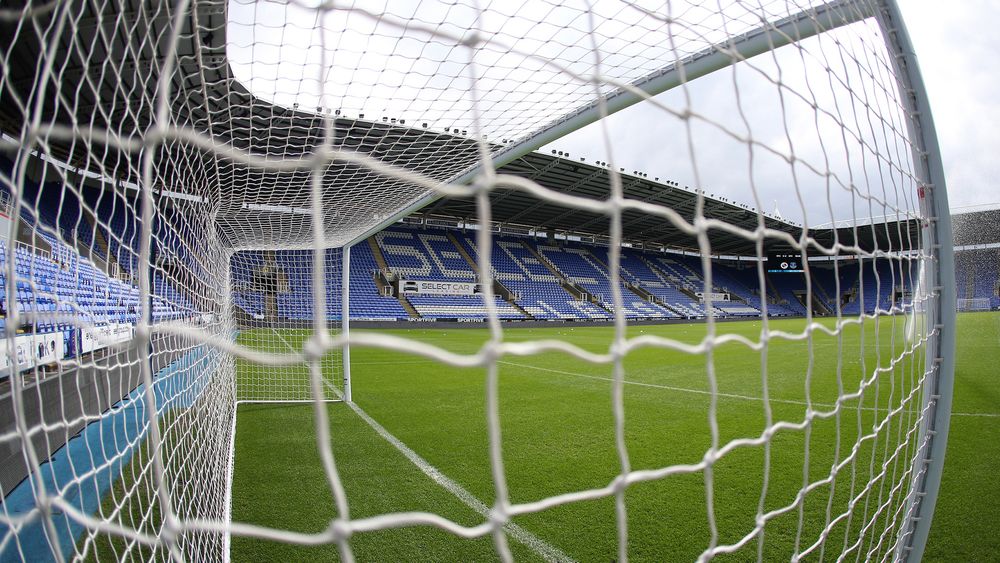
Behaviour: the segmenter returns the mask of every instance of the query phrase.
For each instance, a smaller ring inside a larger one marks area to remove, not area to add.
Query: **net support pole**
[[[816,6],[774,22],[769,22],[759,27],[681,59],[631,83],[631,89],[622,88],[605,96],[607,116],[686,83],[756,56],[819,34],[864,20],[872,16],[869,2],[865,0],[834,0],[828,3]],[[596,101],[542,127],[537,131],[502,149],[492,157],[493,166],[498,168],[601,119],[602,106]],[[435,192],[423,196],[356,237],[351,244],[367,238],[440,198]],[[465,184],[470,182],[480,173],[482,164],[478,164],[449,180],[452,184]]]
[[[926,347],[925,380],[922,392],[921,411],[923,415],[913,465],[913,476],[903,525],[900,531],[896,560],[921,561],[925,549],[941,481],[952,406],[956,317],[956,296],[952,232],[944,171],[929,102],[912,44],[907,33],[895,0],[881,0],[876,16],[889,51],[896,66],[901,98],[908,116],[907,125],[913,153],[914,167],[918,177],[918,195],[922,217],[922,243],[928,262],[926,277],[928,299],[925,308],[926,330],[931,334]]]
[[[341,315],[341,333],[345,341],[342,348],[342,366],[344,393],[344,400],[348,402],[352,401],[351,385],[350,356],[350,345],[346,340],[349,336],[350,322],[350,246],[348,245],[343,248],[342,255],[342,285],[341,290],[342,294]]]

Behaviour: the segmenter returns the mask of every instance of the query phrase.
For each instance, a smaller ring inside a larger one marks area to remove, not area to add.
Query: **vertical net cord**
[[[803,216],[802,231],[799,240],[801,261],[804,273],[806,291],[805,296],[807,335],[807,363],[805,377],[805,388],[806,416],[808,423],[804,432],[804,451],[802,477],[802,490],[806,491],[810,483],[810,456],[814,411],[812,401],[812,382],[815,360],[813,332],[814,313],[813,290],[813,278],[808,258],[809,229],[810,227],[805,203],[803,199],[797,170],[792,166],[791,173],[797,201]],[[796,534],[793,557],[798,557],[800,553],[803,526],[805,522],[805,494],[803,493],[799,509],[799,521]],[[788,120],[784,120],[786,137],[791,148],[792,158],[795,158],[794,144],[787,126]],[[823,155],[825,168],[830,169],[825,143],[820,138],[820,148]],[[806,86],[813,104],[817,103],[816,97],[808,80]],[[814,111],[814,126],[818,128],[818,116]],[[804,55],[800,49],[799,54],[804,61]],[[782,95],[782,106],[784,112],[784,99]],[[835,457],[832,466],[836,465]],[[779,81],[781,71],[779,66]]]
[[[848,508],[845,526],[846,530],[851,530],[854,520],[858,469],[857,446],[863,438],[863,415],[862,411],[867,386],[862,386],[857,408],[855,410],[855,423],[858,429],[854,447],[852,451],[850,481],[848,495],[852,500]],[[864,311],[865,300],[864,281],[864,258],[858,258],[858,265],[856,295],[859,302],[859,310]],[[865,368],[865,353],[866,325],[862,322],[859,327],[860,337],[860,369],[862,374],[866,373]],[[856,211],[852,205],[851,212],[851,230],[852,240],[857,241],[859,236],[859,223]],[[868,183],[867,169],[862,170],[861,177],[856,180],[854,169],[850,166],[848,178],[852,185],[859,180],[864,183]],[[849,552],[851,535],[845,532],[841,550],[843,555]],[[857,110],[857,102],[852,99],[850,109],[854,114]],[[857,118],[855,114],[855,121],[857,124]]]
[[[28,428],[25,414],[24,387],[22,378],[15,375],[11,379],[12,408],[15,415],[16,431],[29,467],[34,497],[41,500],[47,499],[47,488],[43,480],[35,477],[39,472],[40,462]],[[23,197],[18,193],[17,188],[22,185],[26,167],[26,158],[18,160],[15,174],[13,210],[14,214],[9,224],[8,241],[15,240],[20,218]],[[18,307],[10,307],[5,324],[5,345],[8,358],[16,357],[16,328],[20,323],[20,312]],[[56,538],[50,510],[46,508],[47,503],[42,502],[37,515],[33,512],[28,518],[43,518],[45,534],[52,539]],[[6,275],[8,280],[16,280],[16,253],[14,244],[7,244],[5,250],[7,254]],[[16,303],[16,287],[14,283],[5,283],[5,303]],[[50,548],[55,559],[61,563],[63,559],[61,551],[50,542]],[[26,558],[19,538],[15,536],[16,545],[20,556]],[[5,516],[7,510],[4,502]]]
[[[153,163],[154,153],[164,147],[164,134],[168,128],[173,72],[177,54],[175,50],[170,50],[166,57],[157,83],[156,114],[151,135],[147,134],[147,143],[142,152],[142,184],[140,188],[142,221],[140,238],[139,271],[140,318],[136,328],[136,337],[140,347],[140,367],[144,384],[144,397],[149,427],[149,441],[157,498],[161,506],[163,522],[163,539],[171,559],[179,562],[184,560],[177,537],[181,525],[173,511],[170,487],[161,449],[162,440],[156,404],[151,344],[152,328],[151,267],[154,200]],[[190,0],[177,0],[170,31],[170,45],[176,45],[182,28],[182,23],[190,5]]]
[[[885,514],[885,510],[889,505],[903,482],[893,486],[886,492],[888,465],[892,462],[892,482],[896,482],[896,473],[900,451],[909,444],[909,440],[903,440],[902,424],[897,424],[896,448],[891,448],[891,426],[887,429],[881,455],[882,461],[879,476],[879,490],[876,502],[877,509],[872,521],[877,521],[880,517],[885,523],[881,534],[876,534],[876,528],[872,528],[873,532],[869,539],[869,546],[865,557],[871,560],[895,526],[895,514]],[[888,339],[890,357],[894,357],[895,351],[897,327],[896,308],[894,292],[895,287],[897,262],[902,262],[902,249],[898,250],[900,256],[892,257],[894,243],[890,240],[886,251],[889,262],[888,282],[890,283],[889,296],[882,295],[883,289],[881,275],[877,269],[875,273],[878,285],[876,315],[880,312],[883,300],[889,299],[889,307],[885,314],[892,316]],[[891,417],[896,393],[896,380],[894,373],[899,370],[894,365],[890,376],[886,412],[886,418]],[[876,356],[878,364],[882,366],[882,339],[876,336],[877,350]],[[894,182],[895,176],[893,170],[887,171]],[[884,227],[887,236],[888,227]],[[901,405],[906,401],[901,401]]]
[[[861,456],[856,454],[860,451],[859,446],[866,437],[871,438],[873,442],[868,460],[868,478],[858,495],[864,495],[864,502],[860,517],[862,527],[853,543],[849,534],[845,534],[843,547],[844,555],[858,549],[856,558],[860,558],[860,547],[869,528],[868,518],[871,497],[868,493],[874,476],[874,467],[876,456],[877,434],[880,426],[872,422],[873,433],[869,435],[864,434],[864,402],[870,399],[874,404],[872,418],[877,421],[879,390],[879,370],[874,369],[870,383],[862,387],[856,412],[856,422],[858,430],[851,463],[851,477],[850,494],[852,501],[849,507],[847,522],[847,529],[851,529],[856,513],[855,491],[857,486],[858,466]],[[876,310],[870,318],[875,320],[874,327],[869,331],[869,323],[865,323],[866,315],[861,314],[859,358],[861,375],[868,374],[868,351],[873,347],[868,344],[869,332],[874,333],[875,347],[877,349],[878,328],[877,303],[872,304]],[[866,311],[867,299],[865,264],[864,259],[859,259],[857,293],[861,311]],[[870,185],[874,180],[874,176],[867,161],[862,158],[860,179],[864,185]],[[872,231],[869,225],[859,226],[857,216],[854,214],[852,224],[853,233],[856,238],[860,233]],[[863,107],[872,107],[868,91],[862,89]],[[875,276],[876,260],[872,255],[870,262]],[[871,200],[867,201],[869,215],[873,213]],[[867,122],[868,130],[874,132],[870,118]],[[855,123],[860,128],[860,120],[855,115]],[[869,395],[871,384],[874,384],[873,394]]]
[[[761,298],[760,360],[762,395],[762,401],[764,412],[765,428],[772,428],[774,423],[773,409],[771,405],[768,374],[769,326],[768,306],[766,298]],[[771,448],[772,442],[769,438],[763,444],[763,470],[761,491],[758,500],[755,518],[755,525],[758,529],[757,540],[757,563],[764,561],[765,527],[765,509],[770,480],[771,462]],[[766,277],[764,263],[761,259],[756,265],[757,278],[762,297],[766,297]],[[756,242],[757,256],[764,256],[763,237],[759,236]],[[764,218],[762,213],[758,213],[759,230],[764,228]],[[755,186],[753,192],[759,208],[759,198]],[[751,151],[750,164],[752,168],[753,160]]]
[[[615,444],[621,472],[617,483],[615,496],[618,533],[619,556],[621,561],[627,561],[628,535],[628,514],[625,496],[627,491],[626,479],[631,470],[631,466],[625,434],[625,413],[624,390],[625,373],[624,366],[626,332],[627,328],[620,282],[622,203],[622,186],[620,176],[614,173],[611,178],[611,194],[610,199],[612,212],[609,233],[611,240],[609,251],[610,280],[612,299],[614,310],[615,334],[613,342],[609,351],[613,358],[612,404],[614,412],[615,428]],[[607,131],[604,137],[607,143]]]
[[[838,472],[838,461],[841,455],[842,439],[841,425],[842,421],[842,409],[838,407],[834,415],[835,431],[835,440],[833,460],[830,474],[831,480],[825,515],[824,535],[828,531],[831,525],[832,513],[836,490],[836,476]],[[837,354],[836,379],[838,397],[844,396],[843,369],[843,332],[839,331],[836,337]],[[834,306],[836,318],[843,318],[841,294],[840,265],[839,260],[833,260],[833,267],[834,288],[835,301]],[[831,180],[828,176],[825,182],[827,208],[832,220],[836,216],[831,195],[833,186]],[[839,230],[833,229],[833,248],[840,248]],[[841,121],[844,119],[840,104],[835,101],[835,110],[837,119]],[[820,560],[825,560],[826,546],[825,536],[820,548],[819,556]],[[822,148],[825,162],[829,170],[830,157],[824,142]],[[845,151],[849,148],[843,131],[839,137]],[[848,184],[853,185],[853,169],[848,168]],[[819,129],[819,112],[814,112],[816,122],[815,126]],[[834,79],[832,73],[827,76],[832,85]],[[828,58],[824,56],[824,61],[830,66]]]
[[[60,563],[65,559],[55,540],[57,537],[51,511],[47,488],[43,479],[39,478],[41,463],[27,426],[24,393],[24,383],[21,377],[15,375],[10,378],[13,411],[15,416],[16,429],[30,470],[29,474],[35,497],[39,501],[38,514],[31,514],[26,520],[39,517],[43,519],[45,535],[50,539],[50,548],[54,558]],[[16,328],[20,323],[20,313],[17,307],[10,307],[5,325],[5,341],[8,358],[16,357]],[[16,280],[16,253],[14,244],[8,244],[6,249],[7,255],[7,280]],[[20,220],[20,214],[23,198],[15,193],[14,210],[15,214],[10,223],[10,235],[8,240],[14,240]],[[16,303],[16,287],[14,283],[6,283],[6,303]],[[19,161],[16,175],[20,180],[15,185],[22,185],[27,163],[25,158]],[[20,539],[16,538],[18,549],[22,557],[26,557],[22,550]]]
[[[326,229],[323,213],[324,207],[322,178],[327,159],[317,159],[310,170],[311,208],[313,239],[313,265],[312,278],[314,299],[313,310],[313,337],[306,342],[306,352],[310,368],[313,399],[314,421],[318,448],[330,490],[334,498],[338,516],[329,530],[334,536],[341,559],[346,563],[354,562],[354,555],[349,542],[349,537],[345,530],[350,520],[348,501],[333,454],[329,418],[323,392],[322,358],[330,347],[330,338],[326,324],[326,285],[325,281]],[[335,136],[334,124],[330,115],[323,115],[323,138],[316,150],[321,154],[330,154]],[[325,34],[321,34],[319,74],[317,78],[324,85],[327,62]],[[318,18],[321,29],[330,7],[323,7]],[[326,103],[326,90],[325,85],[322,89],[322,101]]]
[[[719,532],[716,518],[715,499],[714,468],[720,444],[718,417],[718,382],[715,370],[714,351],[717,336],[713,306],[713,294],[711,258],[712,252],[704,217],[704,192],[700,190],[696,193],[693,225],[700,254],[703,276],[703,299],[705,314],[705,335],[703,340],[707,381],[710,395],[707,416],[710,435],[710,445],[703,457],[703,475],[706,519],[709,531],[708,545],[699,556],[698,561],[706,561],[711,558],[719,542]],[[690,116],[683,116],[683,122],[686,148],[694,179],[695,185],[702,185]],[[692,100],[685,65],[678,65],[678,77],[682,96],[686,107],[690,109]],[[670,34],[671,51],[678,52],[674,34]]]
[[[489,192],[496,182],[496,173],[488,145],[482,132],[481,116],[479,112],[480,97],[477,68],[475,58],[480,39],[480,19],[482,11],[477,2],[475,23],[469,36],[465,38],[472,109],[473,132],[477,140],[477,147],[481,165],[480,174],[472,181],[475,194],[477,220],[480,226],[477,234],[478,248],[477,258],[482,282],[482,295],[491,338],[483,346],[487,356],[486,377],[486,409],[491,473],[495,491],[494,505],[490,515],[490,522],[495,550],[502,561],[509,563],[514,560],[504,528],[509,520],[510,499],[506,473],[503,460],[499,399],[499,373],[497,348],[503,341],[503,333],[494,297],[492,262],[492,211],[489,199]]]
[[[40,461],[26,423],[23,382],[16,372],[11,378],[12,384],[11,390],[17,430],[29,468],[32,486],[51,552],[57,562],[62,563],[64,558],[59,545],[46,486],[40,474]],[[23,155],[17,162],[16,178],[13,188],[15,215],[10,218],[8,241],[7,303],[14,304],[16,271],[16,254],[13,242],[16,238],[17,228],[20,221],[23,196],[19,191],[23,186],[27,171],[27,156]],[[38,143],[38,132],[40,128],[45,91],[49,87],[55,57],[45,55],[40,80],[41,93],[35,100],[31,113],[31,129],[21,136],[22,146],[33,147]],[[17,307],[10,307],[9,319],[5,327],[8,357],[15,357],[15,330],[19,317]],[[51,42],[44,46],[49,53],[54,52],[71,11],[67,7],[57,11],[56,33]],[[25,557],[19,537],[16,543],[20,554]]]
[[[809,268],[807,252],[809,237],[808,215],[802,197],[798,171],[793,165],[790,169],[791,181],[796,198],[803,215],[803,223],[800,236],[797,244],[804,274],[806,290],[806,301],[805,305],[807,362],[804,380],[805,409],[805,425],[803,436],[802,485],[795,501],[797,505],[798,517],[793,550],[792,560],[799,558],[803,528],[805,521],[805,502],[806,492],[810,482],[810,455],[814,413],[812,405],[812,375],[814,362],[813,333],[812,277]],[[779,88],[777,94],[781,110],[782,131],[789,148],[788,158],[794,162],[796,158],[794,137],[789,129],[789,116],[784,91]],[[777,64],[776,52],[772,50],[771,55],[777,69],[777,83],[781,84],[784,79],[784,73],[781,65]],[[815,95],[811,99],[815,104]],[[808,80],[806,88],[810,88]],[[799,55],[803,57],[800,50]]]
[[[228,439],[228,444],[223,509],[222,517],[225,527],[223,532],[222,559],[223,563],[231,563],[233,508],[232,496],[235,465],[235,449],[239,403],[239,385],[234,368],[231,392],[232,408],[232,419]],[[225,325],[233,328],[233,332],[225,336],[235,339],[235,325],[231,318],[234,306],[233,299],[233,278],[232,273],[235,269],[233,265],[236,256],[234,251],[230,250],[227,254],[227,270],[224,280],[225,287],[223,292],[224,300],[222,314],[226,320]]]
[[[625,434],[624,371],[625,342],[627,329],[620,283],[620,276],[623,190],[620,176],[616,169],[606,118],[608,114],[607,99],[600,90],[600,80],[596,78],[602,75],[602,56],[596,40],[593,6],[588,3],[587,16],[590,44],[594,59],[594,88],[597,101],[598,118],[601,128],[601,139],[609,161],[609,177],[610,185],[609,202],[610,206],[608,256],[610,274],[609,278],[612,297],[614,320],[614,338],[609,350],[612,360],[612,371],[611,402],[614,421],[615,448],[619,463],[619,474],[614,483],[615,508],[618,551],[618,561],[628,562],[628,515],[626,501],[627,481],[631,466]]]
[[[499,372],[496,346],[502,341],[503,335],[498,318],[492,290],[492,276],[489,269],[491,250],[491,233],[488,227],[479,229],[479,264],[481,272],[487,272],[483,280],[483,298],[490,330],[490,340],[484,344],[488,363],[486,367],[486,409],[489,443],[489,452],[491,472],[495,490],[494,506],[490,516],[493,539],[498,556],[505,562],[512,562],[513,558],[503,527],[508,522],[510,501],[506,473],[504,467],[502,449],[502,436],[499,407]],[[487,191],[481,188],[476,197],[477,213],[480,223],[488,226],[491,213]],[[492,172],[488,170],[482,179],[486,187]]]
[[[755,162],[756,152],[752,143],[748,148],[747,176],[756,211],[757,227],[755,234],[755,250],[756,254],[755,269],[760,296],[760,316],[761,328],[759,334],[760,349],[761,395],[764,414],[764,429],[771,428],[775,422],[771,405],[768,374],[769,326],[768,302],[766,298],[767,285],[764,261],[766,254],[764,246],[766,223],[762,204],[753,171]],[[769,488],[771,464],[771,439],[766,439],[763,445],[763,461],[761,490],[758,499],[755,520],[757,547],[756,553],[758,562],[762,562],[764,558],[765,530],[765,505]],[[738,72],[734,69],[732,76],[733,90],[736,94],[736,103],[741,122],[748,134],[753,130],[747,116],[742,98],[739,93],[737,78]]]
[[[885,522],[882,534],[878,535],[875,526],[871,526],[871,533],[868,538],[868,547],[865,557],[870,559],[883,542],[893,525],[885,510],[897,490],[896,486],[890,488],[887,499],[883,502],[886,492],[888,465],[892,462],[894,476],[899,452],[909,441],[897,438],[899,444],[895,449],[891,449],[891,423],[886,430],[881,449],[881,461],[878,473],[871,477],[879,481],[879,488],[872,517],[869,523],[874,523],[881,519]],[[885,343],[884,331],[878,321],[881,316],[891,315],[891,328],[888,332],[888,344],[891,350],[890,357],[894,355],[896,332],[896,307],[891,293],[894,286],[890,287],[888,296],[884,294],[884,280],[891,284],[895,282],[895,261],[901,260],[901,256],[894,258],[891,239],[885,252],[889,268],[888,274],[880,271],[877,262],[873,261],[873,266],[876,288],[875,319],[874,330],[876,362],[881,367],[883,358],[882,349]],[[895,377],[890,376],[888,394],[886,398],[885,420],[890,420],[893,414],[893,400],[896,392]],[[894,170],[883,170],[883,165],[880,161],[878,171],[883,178],[887,174],[894,179]],[[872,232],[881,231],[888,237],[888,227],[879,228],[872,224]],[[876,410],[880,401],[881,384],[876,389]],[[882,308],[882,304],[885,299],[889,300],[888,310]],[[873,461],[876,456],[876,448],[878,436],[873,446]],[[901,424],[896,435],[901,436]],[[861,556],[860,549],[857,556]],[[879,65],[878,70],[883,70]]]

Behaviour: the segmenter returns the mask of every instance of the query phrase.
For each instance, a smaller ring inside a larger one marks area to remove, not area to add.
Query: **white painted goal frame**
[[[985,311],[990,309],[991,299],[989,298],[959,298],[957,301],[957,311]]]

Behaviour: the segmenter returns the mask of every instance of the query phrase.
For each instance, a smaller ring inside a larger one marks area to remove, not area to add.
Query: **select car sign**
[[[428,281],[424,280],[402,280],[400,283],[400,289],[401,293],[418,294],[441,295],[475,295],[481,293],[481,284],[470,282]]]

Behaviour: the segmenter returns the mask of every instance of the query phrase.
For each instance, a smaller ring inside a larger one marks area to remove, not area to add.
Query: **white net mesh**
[[[991,309],[991,298],[959,298],[957,301],[957,309],[960,311],[987,311]]]
[[[302,558],[273,546],[331,548],[342,560],[427,558],[574,559],[779,558],[894,559],[905,553],[923,471],[929,366],[924,356],[941,333],[922,313],[936,297],[938,264],[920,237],[935,216],[926,209],[923,147],[910,139],[920,127],[895,55],[876,17],[880,3],[692,2],[289,3],[197,0],[158,2],[20,2],[0,8],[0,126],[6,374],[2,387],[0,553],[3,559],[153,559]],[[341,331],[343,316],[428,320],[446,310],[486,320],[486,332]],[[390,247],[376,233],[397,218],[440,197],[433,209],[454,227]],[[500,320],[611,319],[612,328],[591,334],[513,332]],[[458,304],[435,293],[410,299],[400,289],[406,281],[443,281],[469,290]],[[313,403],[267,405],[278,417],[236,433],[240,402]],[[630,319],[704,318],[687,333],[639,330]],[[590,152],[593,163],[529,152],[580,129],[561,143]],[[326,405],[345,396],[352,348],[369,397]],[[311,465],[276,452],[305,439]],[[366,432],[395,448],[384,460],[375,445],[350,441]],[[393,531],[443,530],[432,542]],[[719,317],[755,315],[756,324],[727,325]],[[631,169],[664,165],[663,180]],[[558,388],[511,389],[517,379]],[[420,471],[392,478],[392,462]],[[641,100],[636,113],[607,116]],[[498,236],[512,225],[524,238]],[[357,254],[344,272],[347,245]]]
[[[302,350],[305,342],[313,333],[313,319],[318,317],[330,321],[327,332],[333,336],[340,332],[336,328],[341,317],[341,253],[337,250],[325,251],[324,281],[326,293],[324,310],[317,313],[314,307],[316,297],[313,293],[313,251],[295,250],[286,252],[264,251],[238,251],[231,256],[231,287],[234,312],[243,317],[235,322],[243,328],[237,341],[240,345],[267,354],[295,354]],[[238,364],[237,401],[307,401],[313,398],[309,365],[305,362],[281,368],[276,368],[241,359]],[[326,400],[336,400],[343,391],[342,366],[339,351],[331,351],[320,360],[322,397]]]

